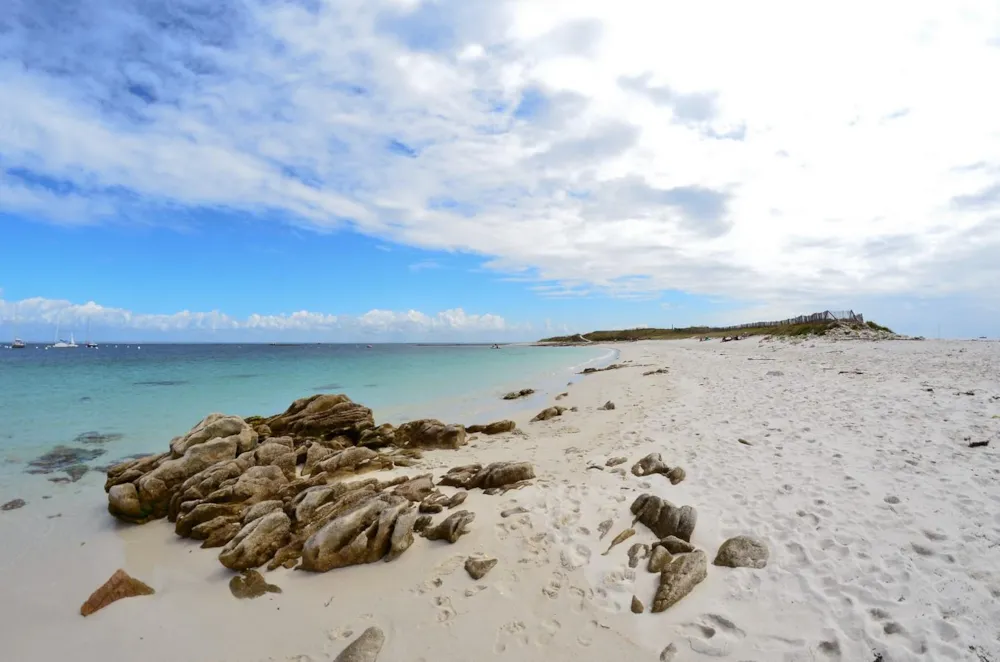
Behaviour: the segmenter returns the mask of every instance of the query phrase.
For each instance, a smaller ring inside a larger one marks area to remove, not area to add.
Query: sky
[[[821,310],[854,309],[901,332],[932,337],[1000,336],[1000,93],[1000,4],[990,0],[860,2],[563,0],[137,0],[6,0],[0,16],[0,342],[15,334],[40,341],[71,333],[115,340],[510,341],[603,328],[727,324],[783,318]]]

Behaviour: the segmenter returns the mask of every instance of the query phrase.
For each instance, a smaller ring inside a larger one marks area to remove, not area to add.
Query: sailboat
[[[97,349],[99,346],[94,342],[90,340],[90,321],[88,318],[87,327],[87,339],[85,343],[85,346],[90,349]]]
[[[70,341],[68,342],[59,338],[59,321],[57,320],[56,338],[56,342],[51,346],[54,348],[77,348],[78,346],[75,342],[75,338],[71,332]]]
[[[12,343],[10,347],[12,349],[22,349],[26,348],[26,344],[23,340],[16,336],[17,328],[17,312],[15,307],[13,327],[14,327],[15,336]]]

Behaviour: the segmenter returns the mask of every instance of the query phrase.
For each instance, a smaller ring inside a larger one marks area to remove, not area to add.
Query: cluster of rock
[[[672,484],[676,485],[685,479],[686,473],[682,467],[671,467],[664,463],[659,453],[651,453],[634,464],[631,470],[632,474],[638,477],[644,477],[653,474],[662,474],[668,478]]]
[[[503,396],[503,400],[513,400],[529,396],[534,394],[536,390],[528,388],[517,391],[509,392]]]
[[[296,401],[283,413],[269,418],[210,415],[186,434],[171,440],[169,452],[126,462],[109,469],[105,486],[111,514],[124,521],[141,524],[154,519],[168,518],[179,536],[203,541],[202,548],[222,547],[218,560],[231,570],[246,571],[266,564],[270,570],[280,566],[320,572],[349,565],[395,559],[413,544],[415,532],[422,532],[427,539],[455,541],[466,531],[475,514],[460,510],[433,527],[430,515],[463,503],[468,493],[463,491],[447,496],[437,490],[430,474],[413,477],[399,476],[383,481],[374,477],[357,478],[360,473],[411,465],[423,449],[456,448],[466,444],[466,428],[430,419],[375,427],[371,410],[340,395],[319,395]],[[438,484],[469,489],[500,489],[535,477],[530,463],[501,462],[484,467],[477,465],[453,468]],[[507,428],[507,422],[484,427]]]
[[[627,367],[624,363],[614,363],[602,368],[586,368],[578,374],[584,375],[597,373],[607,371],[619,369]]]

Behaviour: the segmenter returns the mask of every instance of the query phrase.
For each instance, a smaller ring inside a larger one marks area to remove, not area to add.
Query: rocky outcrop
[[[400,496],[391,494],[374,496],[327,523],[306,541],[302,553],[301,569],[316,572],[322,572],[351,565],[374,562],[382,559],[390,550],[393,529],[399,516],[412,508],[410,500]]]
[[[380,448],[393,445],[395,444],[395,428],[390,424],[386,423],[373,429],[367,429],[362,432],[358,442],[358,446],[364,446],[370,448]]]
[[[701,549],[690,553],[673,556],[669,563],[663,568],[660,574],[660,582],[655,595],[651,612],[656,613],[664,611],[689,594],[707,575],[707,557]]]
[[[80,609],[81,615],[85,617],[97,611],[118,600],[136,596],[151,595],[155,593],[154,589],[142,582],[132,577],[125,570],[119,569],[99,588],[84,602]]]
[[[683,541],[689,542],[697,521],[697,515],[695,509],[689,506],[678,507],[671,503],[656,496],[648,494],[644,494],[639,496],[631,506],[631,512],[636,516],[635,520],[645,525],[661,539],[674,536]]]
[[[434,527],[423,530],[423,536],[429,540],[446,540],[452,544],[457,542],[458,538],[467,533],[469,524],[475,519],[475,514],[470,511],[462,510],[451,515]]]
[[[364,631],[355,641],[350,644],[335,658],[333,662],[376,662],[385,640],[382,630],[373,626]]]
[[[567,410],[565,407],[557,406],[549,407],[539,412],[535,417],[531,419],[531,422],[537,422],[549,420],[555,417],[561,416]]]
[[[406,423],[397,428],[395,434],[395,445],[401,448],[428,448],[455,449],[467,444],[465,427],[454,425],[447,425],[435,419],[423,419]]]
[[[526,388],[519,391],[510,392],[504,395],[503,398],[505,400],[513,400],[529,396],[535,393],[534,389]]]
[[[496,462],[484,467],[479,464],[468,465],[452,468],[439,480],[438,485],[457,487],[465,489],[486,489],[503,487],[518,483],[535,477],[533,466],[526,462]]]
[[[769,550],[765,542],[757,538],[741,535],[725,541],[718,551],[717,555],[713,563],[714,565],[735,568],[746,568],[761,569],[767,566],[769,555]]]
[[[516,429],[516,422],[509,420],[503,420],[483,425],[477,425],[467,426],[465,429],[468,434],[473,434],[480,433],[488,435],[492,435],[510,432]]]
[[[283,413],[266,419],[265,423],[275,435],[287,434],[297,437],[314,437],[322,439],[331,439],[338,436],[345,436],[355,441],[359,439],[363,431],[374,427],[374,419],[370,409],[352,401],[345,395],[320,394],[297,400]]]
[[[280,548],[287,544],[290,533],[291,523],[288,516],[283,511],[277,511],[255,520],[243,527],[238,533],[223,549],[219,556],[220,563],[230,569],[239,571],[256,568],[268,562]]]

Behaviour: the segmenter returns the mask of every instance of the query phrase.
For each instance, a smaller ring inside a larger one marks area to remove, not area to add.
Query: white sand
[[[254,662],[265,660],[326,661],[372,623],[387,632],[381,662],[517,660],[654,660],[672,642],[678,662],[719,658],[741,661],[843,660],[853,662],[921,660],[1000,660],[1000,435],[1000,343],[922,342],[763,344],[751,339],[734,343],[662,342],[621,345],[622,359],[652,365],[587,376],[561,403],[581,410],[542,424],[518,420],[527,436],[480,437],[463,450],[428,453],[426,462],[437,473],[468,461],[530,460],[539,476],[532,486],[497,497],[474,491],[464,506],[478,513],[471,532],[453,545],[419,539],[398,561],[335,570],[322,575],[283,570],[266,575],[285,592],[246,602],[233,599],[226,585],[230,575],[216,560],[217,553],[176,537],[166,521],[138,527],[116,524],[104,509],[104,495],[95,481],[44,492],[83,492],[42,501],[33,493],[26,508],[0,514],[0,643],[3,660]],[[649,606],[657,576],[627,567],[626,548],[655,538],[641,523],[636,536],[601,556],[612,538],[631,523],[628,507],[637,495],[647,491],[699,510],[693,542],[712,558],[722,540],[739,533],[760,536],[770,545],[771,561],[764,570],[709,568],[709,578],[667,613],[634,615],[628,609],[633,593]],[[156,588],[157,595],[120,601],[86,619],[78,615],[79,604],[119,566]],[[641,480],[626,472],[633,462],[653,450],[686,470],[688,479],[675,487],[659,474]],[[478,551],[501,559],[499,565],[478,583],[467,576],[462,563]],[[616,455],[629,456],[625,476],[586,467]],[[610,517],[615,523],[605,540],[598,540],[597,524]],[[517,504],[530,512],[502,520],[499,511]],[[989,447],[969,449],[964,438],[993,441]],[[668,366],[670,374],[642,377],[642,370]],[[597,411],[608,398],[617,404],[615,411]]]

